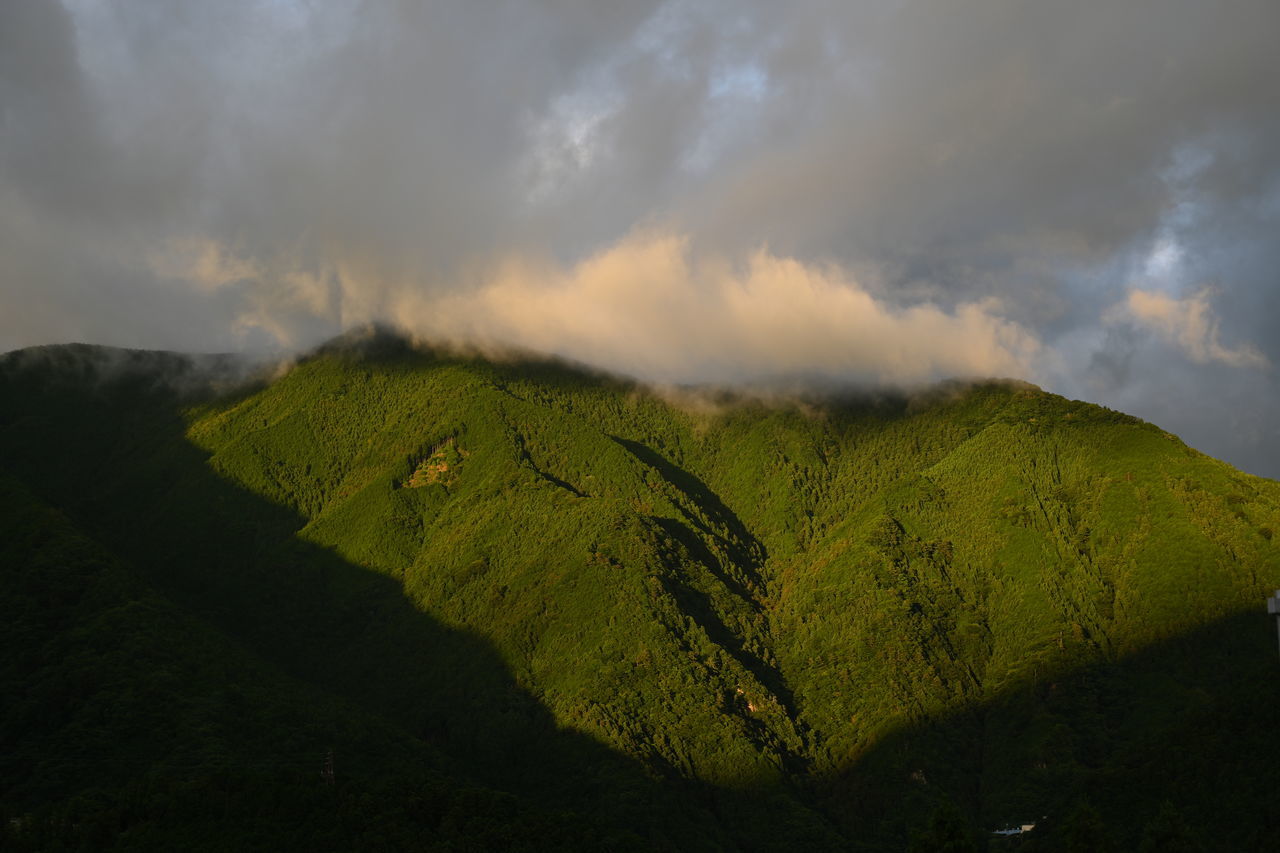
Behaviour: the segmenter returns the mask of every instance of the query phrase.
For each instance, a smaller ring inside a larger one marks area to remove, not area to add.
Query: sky
[[[818,377],[852,384],[912,386],[949,377],[1010,377],[1135,414],[1252,473],[1280,478],[1280,128],[1280,4],[1274,0],[1053,2],[1002,0],[719,2],[556,0],[437,2],[326,0],[8,0],[0,4],[0,350],[71,341],[188,351],[296,352],[369,322],[390,323],[426,340],[533,349],[661,383],[726,383]]]

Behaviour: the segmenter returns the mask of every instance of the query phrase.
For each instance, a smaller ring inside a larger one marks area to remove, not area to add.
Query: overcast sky
[[[1280,477],[1280,119],[1280,4],[1275,0],[774,2],[538,0],[452,2],[6,0],[0,4],[0,350],[65,340],[184,350],[297,350],[370,320],[393,322],[425,337],[519,345],[670,383],[820,374],[857,383],[914,383],[952,376],[1011,376],[1142,416],[1252,473]]]

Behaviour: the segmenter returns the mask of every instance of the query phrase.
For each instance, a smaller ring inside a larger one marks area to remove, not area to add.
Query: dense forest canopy
[[[1280,703],[1274,628],[1261,603],[1280,582],[1280,486],[1206,457],[1150,423],[1014,382],[951,384],[920,393],[771,395],[665,393],[556,362],[428,351],[382,336],[329,346],[270,380],[225,382],[229,365],[164,354],[64,346],[18,351],[0,359],[0,763],[5,842],[17,849],[906,849],[1087,849],[1155,844],[1266,850],[1280,823],[1273,799]],[[1035,823],[1027,835],[992,836],[993,829]]]

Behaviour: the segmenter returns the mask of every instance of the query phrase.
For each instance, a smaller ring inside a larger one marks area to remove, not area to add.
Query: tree
[[[979,848],[970,826],[954,803],[947,799],[933,813],[927,830],[922,833],[915,833],[908,849],[909,853],[978,853]]]
[[[1103,853],[1114,849],[1109,836],[1100,816],[1094,807],[1088,801],[1080,801],[1063,823],[1061,831],[1067,853]]]
[[[1139,853],[1202,853],[1203,847],[1195,838],[1190,828],[1183,817],[1169,801],[1165,801],[1156,815],[1147,825],[1138,849]]]

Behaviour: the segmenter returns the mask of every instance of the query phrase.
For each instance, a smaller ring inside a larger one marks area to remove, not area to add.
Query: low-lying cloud
[[[872,295],[839,266],[807,264],[760,249],[737,262],[723,255],[695,256],[687,237],[643,232],[568,267],[519,260],[508,261],[492,279],[474,290],[430,299],[410,290],[396,299],[392,315],[399,325],[433,338],[506,344],[565,356],[660,381],[737,381],[813,373],[862,383],[916,383],[951,376],[1023,376],[1035,373],[1039,344],[1029,331],[1002,317],[996,300],[965,302],[946,310],[931,302],[897,307]]]

